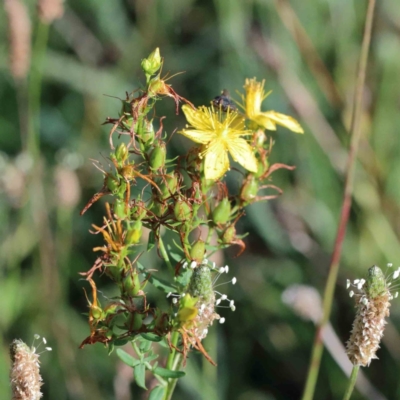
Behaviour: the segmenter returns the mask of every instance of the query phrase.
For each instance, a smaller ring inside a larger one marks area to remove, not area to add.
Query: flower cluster
[[[367,279],[356,279],[352,284],[349,279],[347,282],[347,288],[354,287],[357,292],[352,289],[349,293],[350,296],[355,298],[357,312],[350,338],[347,343],[346,352],[351,362],[355,365],[368,366],[372,359],[376,358],[376,352],[379,348],[380,341],[383,335],[384,327],[386,323],[385,319],[389,314],[390,301],[394,298],[398,298],[398,291],[393,295],[391,294],[392,282],[400,276],[400,267],[387,277],[385,277],[381,269],[377,266],[373,266],[368,271],[368,275]],[[387,264],[390,269],[392,264]]]
[[[293,118],[272,111],[261,112],[261,102],[264,97],[264,82],[258,83],[255,79],[247,80],[241,106],[245,113],[240,112],[226,93],[209,107],[203,106],[197,108],[188,100],[177,94],[161,73],[163,61],[157,48],[142,64],[146,79],[146,86],[138,93],[127,94],[118,118],[108,118],[105,122],[112,125],[109,138],[111,151],[109,169],[95,161],[95,165],[103,175],[103,185],[82,210],[83,215],[100,197],[107,196],[113,199],[106,206],[106,212],[101,224],[93,225],[93,233],[103,235],[104,244],[93,249],[100,254],[90,271],[82,273],[91,285],[91,299],[88,298],[90,335],[83,341],[82,345],[100,342],[112,347],[140,337],[155,341],[166,337],[172,350],[185,355],[191,346],[198,349],[212,362],[201,344],[214,320],[225,321],[216,311],[216,307],[226,307],[235,310],[234,301],[215,290],[217,277],[230,271],[227,266],[219,268],[207,259],[214,252],[234,245],[238,246],[238,255],[244,250],[245,244],[236,230],[236,224],[244,212],[244,207],[253,202],[272,199],[281,193],[281,189],[270,183],[271,174],[280,168],[293,169],[293,167],[278,163],[270,165],[268,161],[274,142],[266,136],[265,129],[275,130],[278,123],[298,133],[304,132]],[[199,144],[186,153],[173,159],[168,158],[167,144],[169,140],[163,130],[162,117],[155,121],[155,105],[163,98],[173,98],[178,113],[179,103],[189,125],[177,132]],[[145,246],[147,251],[156,249],[169,270],[171,280],[167,282],[159,277],[156,271],[141,264],[140,258]],[[101,306],[94,275],[99,271],[118,286],[119,296]],[[171,301],[168,309],[147,302],[146,287],[149,283],[164,292]],[[239,182],[239,191],[231,194],[223,178],[230,168],[229,154],[244,170],[233,169]],[[164,244],[163,231],[172,237],[174,246]],[[144,228],[149,231],[148,243],[144,245],[142,237]],[[258,194],[261,189],[272,189],[272,193],[263,196]],[[179,334],[180,341],[169,340],[172,334]],[[216,235],[217,245],[211,242]],[[236,284],[236,277],[228,281]],[[113,142],[118,134],[118,144]]]
[[[14,340],[10,346],[10,352],[12,364],[10,375],[10,379],[12,391],[12,400],[38,400],[43,396],[39,388],[43,385],[39,367],[39,355],[36,351],[37,349],[34,344],[30,347],[21,340]],[[42,337],[42,343],[46,345],[46,339]],[[51,351],[51,347],[45,347],[45,351]],[[39,339],[40,335],[34,335],[35,340]]]

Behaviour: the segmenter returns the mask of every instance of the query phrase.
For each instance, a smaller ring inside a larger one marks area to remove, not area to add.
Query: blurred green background
[[[53,351],[41,356],[45,399],[70,400],[143,399],[145,395],[132,382],[132,371],[99,344],[77,349],[90,330],[83,314],[88,309],[82,288],[88,286],[77,273],[87,270],[96,259],[92,249],[101,239],[89,234],[90,223],[100,223],[104,199],[80,218],[79,210],[102,185],[102,175],[92,166],[90,159],[104,160],[108,153],[108,126],[101,125],[105,118],[118,116],[121,98],[144,82],[139,62],[158,46],[165,60],[164,72],[186,72],[170,81],[177,92],[197,105],[206,104],[223,89],[243,91],[245,77],[266,79],[266,89],[274,91],[262,106],[297,117],[306,131],[302,137],[282,128],[272,134],[276,141],[271,161],[298,166],[294,172],[280,170],[273,175],[273,183],[283,188],[283,196],[270,202],[251,205],[239,226],[241,233],[248,232],[246,252],[238,259],[232,250],[223,256],[239,283],[224,290],[238,304],[235,313],[225,312],[226,324],[213,327],[204,344],[219,364],[217,370],[193,353],[189,357],[186,377],[180,380],[174,399],[200,399],[275,400],[300,398],[306,377],[315,328],[281,300],[283,291],[292,284],[307,284],[323,293],[341,205],[355,78],[367,2],[343,0],[264,1],[238,0],[141,0],[87,1],[67,0],[63,16],[50,26],[47,51],[43,60],[40,105],[40,155],[35,163],[30,152],[23,152],[28,116],[26,82],[14,80],[8,64],[9,41],[6,12],[0,10],[0,311],[0,398],[10,398],[8,346],[14,337],[30,343],[34,333],[45,336]],[[340,342],[346,343],[354,316],[354,305],[345,288],[346,278],[362,277],[372,264],[400,263],[400,137],[400,7],[397,0],[388,0],[377,4],[364,101],[363,132],[357,167],[353,207],[347,231],[331,321]],[[400,398],[400,306],[394,301],[385,340],[376,359],[365,372],[372,384],[388,399]],[[324,353],[315,399],[341,399],[348,381],[329,352]],[[157,109],[158,115],[169,115],[164,126],[169,133],[185,124],[183,116],[175,117],[173,100],[164,100]],[[32,44],[37,36],[38,19],[35,0],[26,0],[33,29]],[[181,152],[188,142],[176,135],[170,143],[174,152]],[[155,268],[161,263],[154,255],[151,261]],[[344,357],[340,347],[335,347],[335,355]],[[353,399],[365,398],[355,392]]]

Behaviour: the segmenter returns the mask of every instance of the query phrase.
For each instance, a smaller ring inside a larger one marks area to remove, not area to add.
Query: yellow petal
[[[222,176],[229,168],[229,162],[226,148],[224,142],[220,140],[214,140],[210,145],[205,152],[204,168],[205,178],[207,179],[216,180]]]
[[[264,114],[259,114],[253,117],[252,120],[253,121],[257,123],[259,125],[265,128],[265,129],[275,131],[276,129],[276,124],[269,118],[263,115],[266,113],[262,113]]]
[[[269,111],[267,112],[263,112],[262,115],[273,122],[289,129],[296,133],[304,133],[304,131],[300,125],[295,119],[290,116],[273,111]],[[270,128],[265,128],[268,129]]]
[[[215,138],[215,133],[213,132],[200,130],[192,129],[184,129],[184,130],[177,132],[187,137],[193,141],[197,143],[206,144],[208,143]]]
[[[216,117],[210,110],[205,107],[201,107],[198,109],[194,109],[188,105],[183,105],[182,110],[189,124],[195,128],[200,130],[204,130],[209,131],[215,129],[215,123]]]
[[[229,151],[232,156],[232,158],[249,171],[253,172],[257,172],[258,167],[257,165],[257,161],[254,155],[253,151],[251,147],[244,139],[240,138],[231,138],[227,142],[227,146]]]

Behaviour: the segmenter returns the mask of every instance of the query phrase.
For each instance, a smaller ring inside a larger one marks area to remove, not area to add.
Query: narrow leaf
[[[147,390],[147,388],[145,385],[145,365],[143,364],[139,364],[134,367],[134,377],[137,384],[140,387]]]
[[[121,349],[117,349],[116,352],[117,356],[127,365],[131,367],[134,367],[140,363],[140,361],[129,354],[125,351]]]
[[[151,392],[149,398],[149,400],[162,400],[164,395],[165,388],[161,386],[156,386]]]

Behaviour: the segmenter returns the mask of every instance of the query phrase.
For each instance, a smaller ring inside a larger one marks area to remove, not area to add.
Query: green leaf
[[[152,354],[144,358],[143,362],[150,362],[158,358],[158,354]]]
[[[118,339],[113,342],[115,346],[124,346],[127,342],[128,344],[129,339]]]
[[[148,239],[147,251],[149,251],[153,249],[155,245],[156,239],[154,231],[150,231],[150,233]]]
[[[175,371],[167,369],[160,367],[158,367],[153,370],[153,373],[160,376],[164,378],[180,378],[186,375],[184,371]]]
[[[134,367],[134,377],[136,382],[138,386],[146,390],[147,390],[147,387],[145,385],[145,365],[143,364],[139,364]]]
[[[164,395],[165,388],[161,386],[156,386],[151,392],[149,398],[149,400],[162,400]]]
[[[177,262],[180,262],[182,259],[182,255],[175,252],[171,250],[171,246],[169,245],[167,245],[168,250],[168,254],[170,258]]]
[[[152,341],[148,341],[147,339],[143,338],[141,338],[141,342],[139,346],[139,348],[142,353],[146,353],[147,352],[151,349],[152,343]]]
[[[140,361],[121,349],[117,349],[116,352],[117,356],[127,365],[131,367],[135,367],[136,366],[140,363]]]
[[[149,279],[149,282],[153,284],[156,288],[161,290],[165,292],[165,293],[174,292],[176,291],[176,287],[172,285],[168,282],[162,279],[158,278],[153,275],[151,275]]]
[[[145,339],[149,341],[155,342],[159,342],[164,338],[162,337],[152,333],[141,333],[140,335]]]

